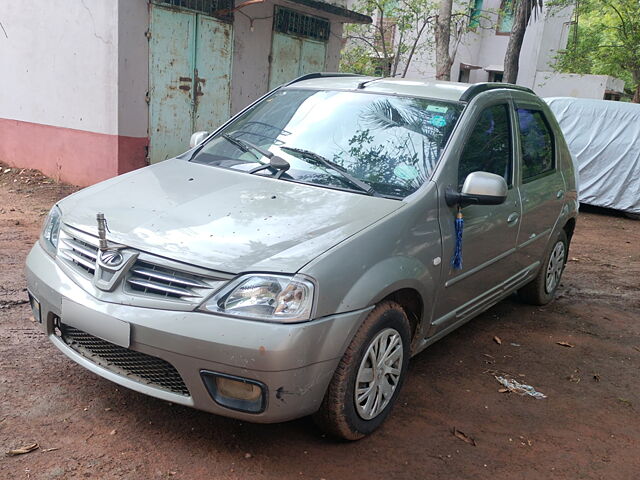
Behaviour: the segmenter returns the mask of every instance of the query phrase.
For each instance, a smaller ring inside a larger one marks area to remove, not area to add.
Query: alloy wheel
[[[546,293],[552,293],[558,284],[564,267],[565,253],[565,247],[563,242],[560,241],[556,243],[551,254],[547,268],[545,282],[545,287]]]
[[[368,346],[357,373],[354,393],[356,410],[359,416],[365,420],[371,420],[380,414],[390,402],[399,383],[402,370],[404,350],[402,338],[399,332],[392,328],[388,328],[379,332]]]

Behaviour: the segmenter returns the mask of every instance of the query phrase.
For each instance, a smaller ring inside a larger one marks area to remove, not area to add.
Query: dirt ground
[[[34,325],[26,298],[23,270],[25,256],[38,235],[44,215],[56,200],[72,192],[75,188],[54,183],[38,173],[2,168],[0,183],[0,478],[65,479],[69,478],[130,479],[172,478],[179,479],[382,479],[393,478],[484,479],[638,479],[640,474],[640,329],[640,223],[608,211],[589,209],[581,213],[558,299],[544,308],[525,306],[509,298],[426,350],[411,361],[410,375],[392,415],[379,432],[357,443],[337,443],[321,436],[309,418],[278,425],[253,425],[170,404],[130,391],[90,373],[63,356]],[[501,392],[495,373],[507,373],[547,395],[545,400]],[[5,456],[3,452],[35,442],[40,448],[25,455]],[[454,436],[453,427],[465,435]]]

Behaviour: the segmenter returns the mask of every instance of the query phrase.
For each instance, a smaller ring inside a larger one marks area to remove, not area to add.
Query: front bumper
[[[27,258],[26,271],[28,290],[39,302],[42,328],[56,347],[77,363],[97,374],[123,386],[161,399],[222,415],[260,423],[280,422],[308,415],[318,409],[337,365],[347,346],[369,309],[331,316],[305,323],[289,325],[264,323],[195,312],[181,312],[116,304],[99,300],[73,282],[37,242]],[[95,338],[104,340],[115,349],[122,348],[161,359],[177,370],[188,391],[183,395],[149,382],[141,382],[121,369],[111,367],[71,347],[53,332],[59,322],[70,325]],[[215,372],[256,381],[266,385],[266,406],[263,412],[255,414],[238,411],[220,405],[213,400],[201,377],[201,371]]]

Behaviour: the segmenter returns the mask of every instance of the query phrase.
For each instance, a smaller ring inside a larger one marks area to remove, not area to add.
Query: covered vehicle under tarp
[[[579,201],[586,204],[616,209],[635,215],[640,214],[640,105],[622,102],[564,97],[545,98],[558,121],[570,150],[578,166],[579,174]]]

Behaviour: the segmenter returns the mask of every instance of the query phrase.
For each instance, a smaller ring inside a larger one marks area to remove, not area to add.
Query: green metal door
[[[149,105],[149,162],[155,163],[175,156],[187,150],[191,134],[198,130],[212,130],[228,118],[230,111],[230,86],[232,51],[232,25],[198,13],[171,8],[164,8],[152,3],[150,32]]]
[[[273,32],[272,45],[269,88],[272,89],[303,74],[323,71],[325,66],[326,48],[326,43],[293,36],[277,32]]]

